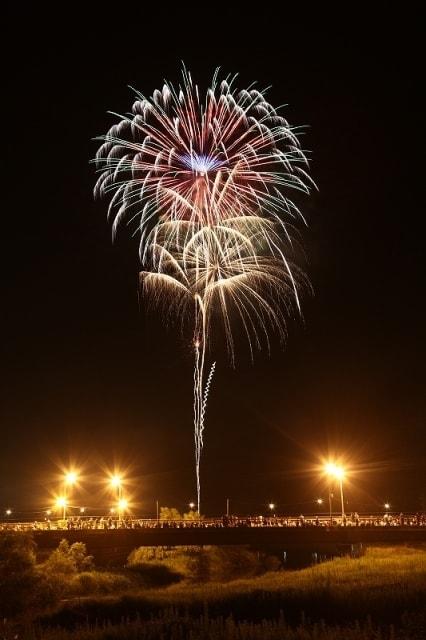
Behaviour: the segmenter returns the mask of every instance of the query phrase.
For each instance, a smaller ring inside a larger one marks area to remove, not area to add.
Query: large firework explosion
[[[138,92],[130,114],[122,117],[103,137],[96,159],[99,174],[94,194],[110,196],[109,214],[113,219],[113,235],[122,221],[133,222],[140,236],[141,281],[145,294],[177,318],[190,315],[193,319],[194,377],[194,428],[198,509],[200,513],[200,465],[207,398],[215,367],[206,368],[206,355],[213,319],[222,318],[230,360],[234,363],[233,316],[237,315],[244,328],[251,351],[269,340],[269,330],[276,330],[282,338],[285,333],[286,317],[292,308],[300,309],[299,291],[303,278],[287,257],[292,253],[290,230],[295,220],[304,218],[289,195],[294,190],[308,193],[312,183],[306,171],[307,161],[294,128],[266,101],[264,93],[251,86],[242,90],[235,89],[236,75],[219,82],[217,71],[204,99],[185,68],[179,89],[167,82],[148,99]]]

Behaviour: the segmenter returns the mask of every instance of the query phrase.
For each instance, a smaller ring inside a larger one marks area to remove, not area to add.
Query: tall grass
[[[145,621],[138,619],[131,621],[123,621],[115,625],[108,624],[91,626],[87,624],[71,632],[57,628],[44,630],[34,627],[19,635],[20,640],[175,640],[258,640],[423,640],[426,627],[426,617],[417,615],[405,616],[398,630],[390,625],[380,627],[369,620],[341,625],[327,625],[323,622],[311,623],[303,619],[295,626],[288,625],[282,613],[274,620],[264,620],[258,623],[235,621],[233,617],[211,619],[205,614],[195,619],[188,615],[180,616],[172,609],[155,618]]]
[[[370,548],[361,559],[341,558],[303,570],[268,573],[262,576],[225,583],[210,583],[198,585],[182,583],[151,591],[140,589],[122,596],[89,597],[77,603],[67,603],[58,611],[40,621],[43,625],[57,625],[70,628],[82,623],[93,624],[97,621],[108,621],[118,624],[121,620],[138,618],[148,620],[172,608],[176,619],[188,616],[188,620],[199,619],[208,607],[210,619],[225,620],[232,616],[235,623],[261,625],[264,620],[275,621],[281,610],[287,621],[295,626],[300,620],[301,612],[305,612],[313,622],[323,620],[331,624],[345,624],[371,616],[376,624],[400,623],[404,612],[424,611],[426,604],[426,550],[403,547]],[[166,635],[166,639],[180,636]]]

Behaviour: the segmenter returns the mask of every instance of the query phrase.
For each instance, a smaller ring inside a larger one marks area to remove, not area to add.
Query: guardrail
[[[395,515],[387,514],[352,514],[345,517],[333,515],[331,520],[329,516],[311,514],[296,516],[221,516],[223,517],[177,520],[162,520],[132,517],[128,516],[121,518],[106,516],[97,517],[85,516],[78,516],[55,520],[46,519],[41,521],[23,522],[0,522],[0,531],[93,530],[103,530],[110,531],[126,529],[149,529],[238,528],[305,528],[320,527],[324,528],[347,527],[358,527],[365,528],[388,527],[410,528],[426,527],[426,514],[412,513]]]

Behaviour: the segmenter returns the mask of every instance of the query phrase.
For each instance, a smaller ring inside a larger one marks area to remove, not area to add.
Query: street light
[[[322,498],[318,498],[316,501],[316,502],[318,505],[322,505],[323,504],[323,500]]]
[[[195,507],[196,506],[194,502],[190,502],[188,506],[192,511]]]
[[[122,483],[122,479],[120,475],[113,475],[110,479],[110,484],[114,487],[120,487]]]
[[[9,508],[5,510],[7,511],[5,512],[7,516],[10,516],[12,514],[12,510]]]
[[[340,466],[332,462],[330,462],[325,465],[324,469],[327,475],[339,481],[341,501],[341,505],[342,519],[344,519],[345,513],[344,507],[343,484],[343,480],[345,476],[345,470]],[[330,508],[331,506],[331,496],[330,498]]]
[[[110,478],[110,486],[116,490],[116,496],[118,501],[122,499],[122,477],[119,475],[115,475]]]
[[[85,507],[80,507],[80,513],[83,514],[85,513]]]
[[[56,501],[55,505],[57,509],[62,509],[63,511],[63,518],[65,521],[66,517],[66,510],[68,503],[68,502],[65,496],[61,496],[56,499]]]
[[[271,512],[271,515],[273,511],[274,512],[276,506],[275,503],[271,502],[268,505],[268,507]]]
[[[120,507],[120,503],[126,503],[127,507],[127,501],[123,500],[123,483],[121,475],[115,473],[109,480],[110,485],[116,492],[116,498],[118,506],[119,519],[121,520],[122,514],[122,510]]]
[[[386,502],[384,505],[385,510],[389,510],[391,507],[390,503]]]
[[[121,498],[118,502],[118,508],[119,518],[121,521],[123,511],[126,511],[128,507],[128,501],[125,499]]]
[[[66,516],[66,509],[68,502],[69,493],[68,492],[68,487],[71,487],[75,485],[78,479],[78,475],[76,471],[70,470],[65,473],[64,478],[63,495],[61,500],[65,501],[65,505],[61,505],[63,509],[63,520]]]
[[[65,484],[68,485],[74,485],[77,481],[77,473],[74,471],[70,471],[65,474]]]

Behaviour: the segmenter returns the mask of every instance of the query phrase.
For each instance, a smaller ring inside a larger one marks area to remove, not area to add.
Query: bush
[[[57,549],[52,552],[44,565],[46,571],[54,575],[70,575],[93,568],[93,557],[88,555],[85,544],[81,542],[74,543],[70,546],[68,541],[63,539],[60,543]]]
[[[0,534],[0,617],[14,617],[24,612],[29,613],[33,608],[46,606],[58,600],[56,590],[51,590],[44,576],[37,571],[35,553],[34,554],[35,545],[31,536],[26,534],[9,532]]]
[[[93,571],[91,572],[83,572],[76,575],[72,578],[68,585],[67,592],[71,595],[109,594],[127,591],[131,589],[134,585],[132,581],[127,577],[121,574],[117,574],[108,572]]]
[[[275,570],[279,568],[280,564],[279,560],[272,556],[264,556],[247,548],[231,546],[227,547],[190,547],[141,547],[133,551],[129,556],[127,566],[141,576],[151,574],[149,568],[154,564],[165,567],[171,572],[170,581],[176,582],[176,575],[195,583],[212,581],[225,582],[243,577],[250,577],[261,573],[267,570]],[[157,569],[158,576],[167,576]]]
[[[160,510],[160,520],[182,520],[182,516],[180,512],[175,508],[165,507],[161,507]]]
[[[42,566],[43,575],[43,579],[45,583],[45,592],[50,593],[52,598],[61,598],[72,589],[72,582],[75,576],[78,576],[81,572],[89,570],[93,568],[93,560],[92,556],[87,555],[85,543],[77,542],[70,545],[67,540],[63,539],[57,548],[51,553],[46,561]]]
[[[200,515],[198,511],[192,510],[183,514],[183,520],[188,521],[195,521],[197,522],[204,519],[204,516]]]
[[[260,556],[258,553],[243,547],[230,547],[213,547],[208,550],[209,569],[207,579],[211,581],[225,582],[244,577],[251,577],[261,573],[261,567]]]
[[[187,569],[185,559],[183,555],[174,549],[171,550],[164,547],[140,547],[131,552],[128,558],[127,568],[131,570],[137,576],[139,581],[145,586],[154,587],[166,586],[180,581],[186,574]]]

